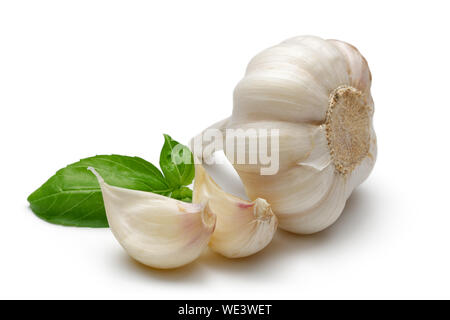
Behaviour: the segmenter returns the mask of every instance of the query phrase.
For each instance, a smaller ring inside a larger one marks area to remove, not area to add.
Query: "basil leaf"
[[[191,184],[195,174],[194,162],[193,161],[193,156],[188,147],[181,144],[174,140],[169,135],[165,134],[164,135],[165,142],[161,151],[160,158],[160,166],[169,185],[174,189]]]
[[[181,188],[174,190],[170,196],[172,198],[186,202],[192,203],[192,197],[193,193],[191,189],[186,187],[181,187]]]
[[[108,227],[101,191],[96,178],[86,167],[92,166],[99,172],[108,184],[129,189],[147,191],[169,196],[172,191],[161,172],[152,164],[140,158],[116,155],[101,155],[83,159],[60,170],[39,188],[28,197],[31,209],[37,216],[49,222],[68,226],[91,227]]]

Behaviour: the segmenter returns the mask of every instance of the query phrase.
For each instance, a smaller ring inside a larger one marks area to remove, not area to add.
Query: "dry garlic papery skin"
[[[374,106],[370,91],[371,76],[367,62],[355,47],[337,40],[326,40],[312,36],[299,36],[285,41],[258,54],[250,61],[244,77],[237,85],[234,92],[234,108],[231,116],[211,127],[222,130],[242,128],[267,129],[279,129],[279,172],[274,175],[260,175],[261,165],[233,164],[240,176],[251,199],[262,197],[270,203],[279,220],[281,228],[295,233],[308,234],[320,231],[331,225],[340,215],[351,192],[368,177],[375,163],[377,152],[376,138],[372,123]]]
[[[97,176],[102,192],[109,226],[115,237],[131,257],[144,264],[152,267],[164,269],[180,267],[193,261],[204,251],[214,230],[216,218],[205,205],[187,203],[153,193],[126,189],[108,185],[93,168],[88,168]]]
[[[201,165],[196,165],[196,171],[194,185],[193,202],[200,203],[208,202],[208,206],[213,214],[217,217],[217,221],[215,230],[211,238],[209,246],[214,251],[228,258],[237,258],[250,256],[264,249],[272,240],[277,228],[278,222],[269,205],[265,199],[258,198],[254,201],[246,201],[227,193],[220,188]]]

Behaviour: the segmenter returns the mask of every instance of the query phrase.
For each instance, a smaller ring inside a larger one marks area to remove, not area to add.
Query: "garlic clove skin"
[[[258,198],[254,201],[246,201],[225,192],[218,186],[201,165],[196,165],[196,174],[194,184],[193,202],[200,203],[207,201],[210,209],[217,217],[217,224],[209,245],[212,250],[228,258],[238,258],[250,256],[264,249],[271,241],[276,231],[278,222],[276,217],[273,213],[270,206],[266,200]]]
[[[354,87],[364,91],[370,94],[370,89],[372,78],[366,59],[364,58],[354,46],[345,42],[331,39],[327,41],[335,46],[342,54],[347,62],[349,74],[349,84]]]
[[[154,268],[164,269],[175,268],[188,264],[200,256],[207,246],[215,227],[216,218],[204,204],[190,204],[149,192],[126,189],[108,185],[93,168],[87,168],[95,174],[101,187],[108,221],[111,230],[118,241],[130,256],[141,263]]]
[[[345,186],[345,178],[337,175],[332,181],[326,192],[322,195],[321,199],[312,206],[300,211],[297,209],[289,208],[278,215],[279,219],[283,221],[284,225],[283,229],[294,233],[307,234],[315,233],[328,227],[334,223],[339,217],[345,206],[346,201],[348,197]]]
[[[250,199],[264,198],[270,203],[279,220],[280,228],[299,234],[308,234],[320,231],[331,225],[341,214],[348,198],[356,187],[366,180],[375,165],[377,154],[377,142],[373,124],[374,105],[370,90],[372,77],[366,60],[355,47],[337,40],[326,40],[312,36],[303,36],[289,39],[256,55],[249,63],[244,77],[237,85],[234,91],[234,103],[232,116],[212,126],[225,133],[227,129],[248,128],[279,128],[279,171],[274,175],[260,175],[262,164],[233,164],[243,183]]]

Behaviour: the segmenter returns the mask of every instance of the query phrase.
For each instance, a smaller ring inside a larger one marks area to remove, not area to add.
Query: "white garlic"
[[[207,205],[199,204],[190,204],[149,192],[125,189],[108,185],[93,168],[88,168],[97,176],[102,192],[109,226],[115,237],[131,257],[144,264],[156,268],[176,268],[192,262],[204,251],[214,230],[216,218],[209,210]]]
[[[312,36],[302,36],[287,40],[256,55],[249,63],[245,76],[237,85],[234,92],[234,108],[231,116],[211,127],[226,133],[226,129],[249,128],[279,129],[279,171],[274,175],[260,175],[261,165],[233,164],[244,184],[248,195],[251,199],[262,197],[270,203],[279,220],[281,228],[292,232],[306,234],[317,232],[331,225],[340,215],[351,192],[368,177],[375,163],[377,152],[376,138],[372,123],[374,106],[370,91],[371,77],[367,62],[355,47],[337,40],[325,40]]]
[[[220,188],[201,165],[196,165],[193,198],[193,202],[198,203],[208,202],[208,206],[211,211],[217,218],[216,227],[210,241],[209,245],[212,250],[230,258],[237,258],[249,256],[258,252],[265,248],[271,241],[276,231],[278,222],[269,205],[265,199],[258,198],[254,201],[247,201],[227,193]]]

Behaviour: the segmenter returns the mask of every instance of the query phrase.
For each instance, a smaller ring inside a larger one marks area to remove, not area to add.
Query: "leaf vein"
[[[86,197],[77,203],[73,206],[67,209],[61,213],[55,216],[56,217],[60,217],[75,208],[81,204],[85,202],[90,198],[92,197],[92,195],[96,192],[93,192]]]

